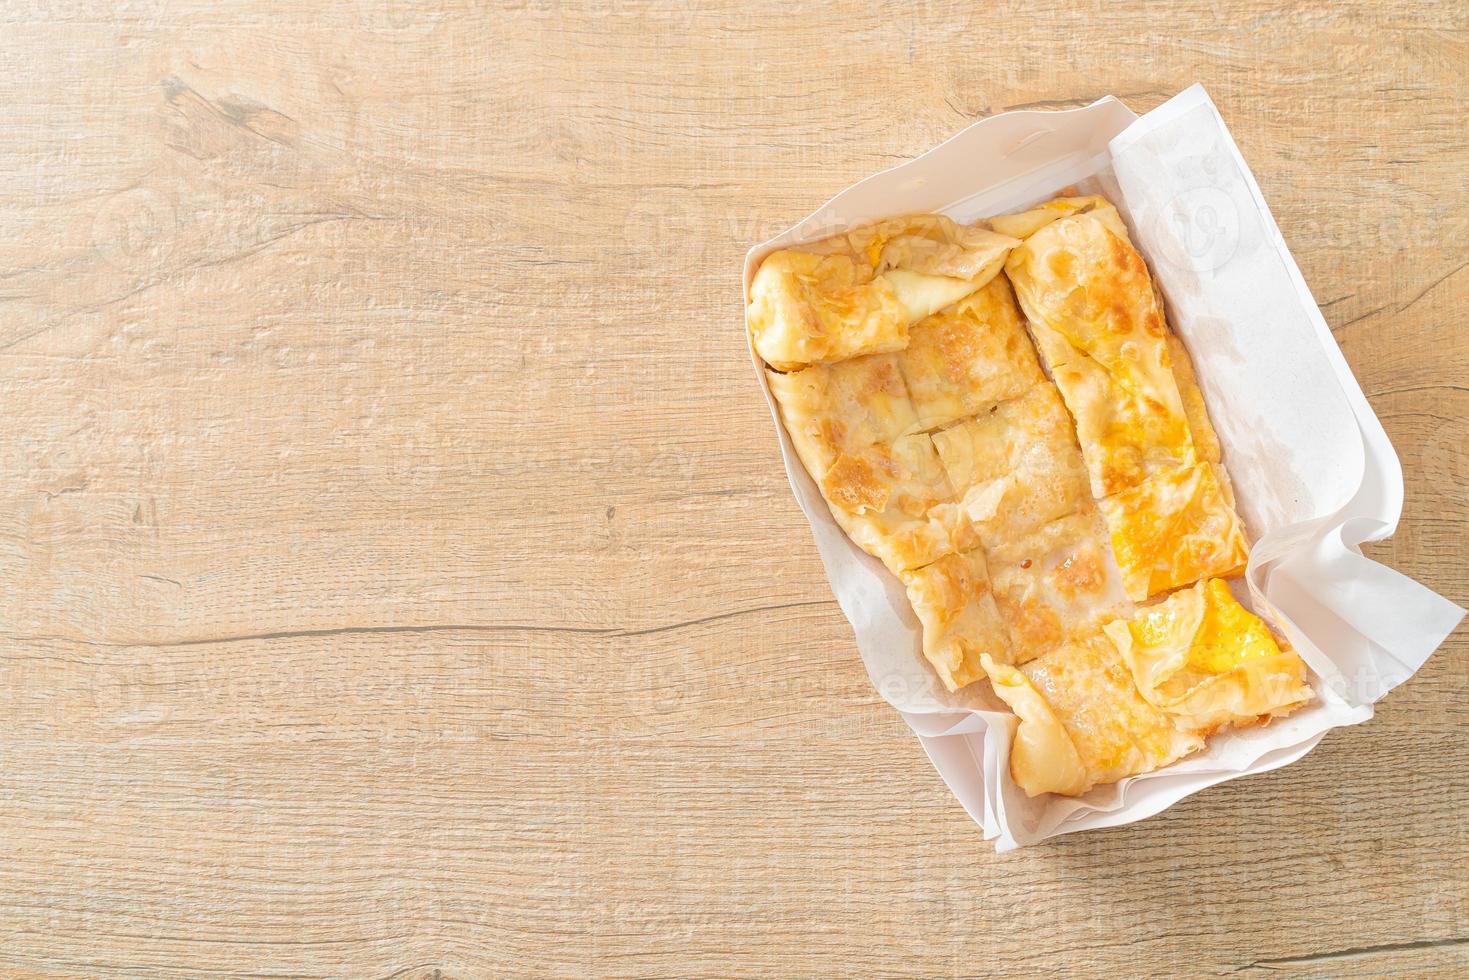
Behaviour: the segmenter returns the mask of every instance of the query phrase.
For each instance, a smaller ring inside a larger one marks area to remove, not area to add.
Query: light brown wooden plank
[[[744,347],[737,280],[742,253],[856,179],[911,157],[977,118],[1013,107],[1066,108],[1115,92],[1140,112],[1203,80],[1226,117],[1349,360],[1402,455],[1408,496],[1399,534],[1370,552],[1461,602],[1469,601],[1469,393],[1464,111],[1469,14],[1453,3],[1271,5],[1265,3],[832,5],[620,2],[233,4],[158,1],[110,9],[74,2],[6,11],[0,63],[0,517],[0,973],[21,976],[397,976],[777,974],[1256,973],[1447,975],[1462,971],[1469,919],[1463,632],[1362,726],[1333,734],[1298,766],[1212,789],[1147,822],[996,858],[867,680],[785,481]]]

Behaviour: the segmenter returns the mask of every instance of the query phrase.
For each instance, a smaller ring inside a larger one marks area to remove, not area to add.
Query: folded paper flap
[[[1333,613],[1342,628],[1358,633],[1376,681],[1349,685],[1363,703],[1377,699],[1418,668],[1464,615],[1457,607],[1409,578],[1359,555],[1360,543],[1392,533],[1402,505],[1402,478],[1397,456],[1335,343],[1218,111],[1200,86],[1193,86],[1112,139],[1113,166],[1144,250],[1172,307],[1174,327],[1188,340],[1210,404],[1232,407],[1214,415],[1246,519],[1260,538],[1251,565],[1274,565],[1280,557],[1309,590],[1315,610]],[[1262,594],[1290,616],[1289,591],[1269,588],[1267,567],[1252,575]],[[1232,339],[1243,334],[1251,340],[1245,351]]]
[[[1363,521],[1350,521],[1328,529],[1313,545],[1299,550],[1270,571],[1270,582],[1261,589],[1271,600],[1335,619],[1343,641],[1332,650],[1332,660],[1342,672],[1343,696],[1355,703],[1370,703],[1380,699],[1418,670],[1461,621],[1465,611],[1404,574],[1361,555],[1358,550]]]
[[[1172,323],[1190,351],[1234,481],[1243,518],[1256,538],[1275,528],[1335,512],[1357,493],[1364,477],[1365,455],[1360,431],[1339,377],[1309,319],[1315,301],[1298,289],[1289,255],[1278,248],[1269,214],[1257,206],[1229,136],[1201,89],[1192,89],[1139,120],[1142,136],[1129,129],[1113,140],[1113,168],[1139,244],[1168,303]]]
[[[1395,674],[1400,682],[1417,671],[1464,617],[1465,610],[1400,572],[1375,562],[1343,546],[1334,556],[1325,570],[1333,587],[1328,604],[1343,620],[1376,644],[1390,661],[1379,665],[1385,676]],[[1404,623],[1414,625],[1405,630]]]
[[[1416,582],[1360,556],[1358,544],[1391,533],[1401,507],[1402,483],[1398,461],[1294,265],[1254,181],[1206,94],[1197,86],[1139,120],[1113,98],[1062,113],[1009,113],[978,122],[916,160],[857,183],[791,230],[751,249],[745,263],[746,288],[761,260],[773,250],[830,235],[867,221],[915,211],[936,210],[962,221],[1021,208],[1083,181],[1113,198],[1127,217],[1169,303],[1170,313],[1195,362],[1243,514],[1258,542],[1246,577],[1261,612],[1275,617],[1316,674],[1317,700],[1267,728],[1221,733],[1200,756],[1075,798],[1027,798],[1010,778],[1007,760],[1015,721],[980,683],[950,695],[919,655],[920,631],[900,582],[844,535],[792,450],[752,346],[751,355],[779,433],[783,462],[873,683],[904,716],[955,795],[1002,851],[1075,830],[1139,820],[1208,785],[1286,764],[1306,753],[1328,729],[1370,718],[1372,701],[1420,665],[1463,613]]]
[[[1371,459],[1364,473],[1362,491],[1380,495],[1381,513],[1394,515],[1383,534],[1391,534],[1401,507],[1403,486],[1400,462],[1380,422],[1361,389],[1286,244],[1255,179],[1212,100],[1197,82],[1111,140],[1114,152],[1119,152],[1184,114],[1201,111],[1209,117],[1210,123],[1246,189],[1294,292],[1305,322],[1314,328],[1325,360],[1331,365],[1361,429],[1365,451]]]

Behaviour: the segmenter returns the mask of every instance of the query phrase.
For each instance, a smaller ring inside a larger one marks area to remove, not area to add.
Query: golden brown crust
[[[1135,485],[1156,474],[1191,464],[1196,459],[1183,404],[1171,369],[1165,321],[1146,268],[1136,250],[1092,213],[1058,219],[1035,233],[1011,253],[1006,265],[1031,331],[1077,425],[1079,441],[1090,472],[1094,496],[1101,497]]]
[[[806,365],[838,361],[863,354],[895,351],[907,346],[910,316],[890,283],[884,279],[864,279],[860,268],[844,255],[821,256],[788,249],[766,257],[751,286],[746,318],[757,352],[770,365],[780,371],[796,370]]]
[[[894,354],[882,354],[857,358],[831,365],[818,365],[786,374],[767,372],[770,386],[793,444],[808,470],[818,481],[841,453],[854,453],[880,442],[890,442],[916,427],[916,416]]]
[[[1290,712],[1310,700],[1311,692],[1305,681],[1305,665],[1296,653],[1273,636],[1265,623],[1238,603],[1223,580],[1211,579],[1178,591],[1127,620],[1109,624],[1105,631],[1120,651],[1143,698],[1175,718],[1177,726],[1206,736],[1226,726],[1247,727]]]
[[[933,439],[952,485],[984,546],[990,548],[1079,510],[1089,503],[1086,471],[1066,410],[1054,385],[1042,380],[1021,397],[1003,403],[991,412],[934,433]]]
[[[912,327],[909,345],[896,358],[908,388],[920,429],[929,430],[985,412],[998,403],[1019,396],[1043,379],[1038,360],[1026,334],[1009,283],[1001,276],[949,309],[929,317]]]
[[[1010,752],[1010,768],[1013,780],[1031,797],[1047,793],[1079,796],[1093,784],[1075,744],[1058,717],[1028,678],[1014,667],[984,656],[980,660],[995,692],[1011,709],[1019,720]]]
[[[928,436],[923,433],[899,438],[890,445],[880,443],[856,453],[839,457],[819,483],[837,521],[857,545],[886,564],[895,574],[931,563],[941,557],[973,547],[972,531],[953,505],[953,492]]]
[[[1098,784],[1111,782],[1166,766],[1203,746],[1203,737],[1175,726],[1171,717],[1141,698],[1116,647],[1104,635],[1094,634],[1079,641],[1064,644],[1019,669],[1024,681],[1002,670],[991,672],[997,694],[1022,713],[1020,738],[1054,747],[1042,756],[1030,757],[1011,752],[1012,778],[1032,795],[1041,790],[1075,796]],[[1059,761],[1063,773],[1058,776],[1044,768]],[[1075,772],[1073,760],[1081,765],[1083,779]],[[1072,756],[1063,749],[1068,742],[1076,755]]]
[[[1019,718],[1010,760],[1013,777],[1029,793],[1074,793],[1171,764],[1223,727],[1258,724],[1296,708],[1310,696],[1302,663],[1214,580],[1139,610],[1135,604],[1199,579],[1238,572],[1249,555],[1213,427],[1186,348],[1167,328],[1162,302],[1115,208],[1096,197],[1059,200],[994,224],[1026,239],[1008,258],[1009,277],[992,278],[991,266],[1014,242],[931,215],[892,219],[802,249],[800,258],[772,256],[775,271],[813,269],[825,280],[765,291],[767,307],[790,299],[769,338],[820,364],[770,376],[771,388],[798,454],[849,537],[901,578],[922,627],[922,652],[949,691],[986,676]],[[822,295],[794,300],[780,293],[810,287]]]
[[[988,220],[989,226],[999,233],[1022,240],[1028,238],[1047,225],[1061,218],[1086,212],[1101,221],[1121,239],[1130,242],[1126,227],[1116,209],[1109,201],[1099,195],[1085,196],[1072,195],[1064,193],[1060,196],[1026,211],[1013,214],[997,216]]]
[[[793,371],[808,365],[832,363],[857,356],[901,350],[907,346],[909,326],[971,294],[995,278],[1015,240],[980,226],[962,226],[941,215],[914,215],[869,225],[840,236],[772,253],[763,260],[750,286],[745,320],[759,356],[778,371]]]
[[[1099,502],[1109,529],[1113,551],[1121,568],[1129,597],[1137,601],[1206,577],[1230,576],[1243,568],[1250,550],[1241,520],[1230,505],[1212,464],[1202,463],[1158,476]]]
[[[1221,458],[1221,448],[1213,426],[1186,347],[1178,337],[1170,332],[1166,338],[1171,365],[1178,387],[1193,444],[1199,459],[1218,464]]]
[[[1081,512],[1058,519],[1035,530],[995,544],[987,553],[997,605],[1009,631],[1015,663],[1024,663],[1064,643],[1096,632],[1103,624],[1132,611],[1109,546],[1106,531],[1095,508],[1088,507]]]
[[[1065,646],[1021,669],[1053,708],[1079,751],[1093,784],[1108,783],[1166,765],[1202,747],[1202,737],[1177,729],[1169,716],[1146,702],[1138,693],[1127,668],[1115,646],[1105,636],[1093,635],[1081,642]]]
[[[928,566],[901,573],[909,599],[923,627],[923,652],[949,691],[954,691],[984,676],[980,661],[981,656],[988,655],[1002,661],[1009,660],[1009,643],[993,599],[982,551],[944,556]]]
[[[973,281],[979,287],[995,274],[1015,240],[982,225],[962,225],[941,214],[910,214],[863,225],[848,232],[799,248],[821,254],[837,254],[849,257],[867,277],[871,278],[892,269],[906,269],[917,273]]]

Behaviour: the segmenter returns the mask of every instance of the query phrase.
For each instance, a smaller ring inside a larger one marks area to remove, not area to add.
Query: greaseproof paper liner
[[[1289,764],[1304,755],[1331,729],[1370,719],[1373,703],[1417,670],[1458,623],[1465,611],[1405,576],[1360,555],[1359,544],[1391,535],[1402,510],[1403,481],[1398,458],[1339,350],[1234,142],[1203,88],[1196,85],[1140,118],[1112,96],[1070,112],[1009,112],[977,122],[920,158],[852,185],[794,228],[750,250],[745,263],[745,292],[761,259],[778,248],[826,237],[867,221],[911,212],[940,211],[962,222],[1020,209],[1078,184],[1102,191],[1118,205],[1167,302],[1170,322],[1188,348],[1220,439],[1242,517],[1255,543],[1246,574],[1248,604],[1285,632],[1312,670],[1313,703],[1270,726],[1217,734],[1204,751],[1159,771],[1096,788],[1081,798],[1027,797],[1010,778],[1008,759],[1016,719],[981,683],[947,693],[921,656],[921,631],[900,582],[844,535],[794,452],[752,345],[751,355],[776,425],[791,487],[810,524],[837,600],[855,630],[859,650],[876,689],[903,715],[955,796],[1001,852],[1065,833],[1141,820],[1212,784]]]

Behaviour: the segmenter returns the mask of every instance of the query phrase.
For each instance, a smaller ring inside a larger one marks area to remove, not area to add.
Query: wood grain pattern
[[[1469,240],[1464,189],[1469,10],[1450,2],[1261,3],[794,4],[531,0],[495,5],[143,2],[117,5],[17,3],[0,14],[0,103],[0,625],[0,973],[21,976],[367,976],[1055,973],[1450,974],[1469,971],[1469,735],[1463,631],[1365,725],[1333,734],[1300,765],[1198,795],[1149,822],[996,858],[868,682],[777,461],[770,421],[749,374],[738,299],[742,252],[857,178],[912,156],[980,116],[1019,106],[1070,107],[1112,91],[1141,112],[1197,79],[1210,86],[1405,466],[1408,499],[1400,533],[1373,554],[1465,603],[1469,462]]]

